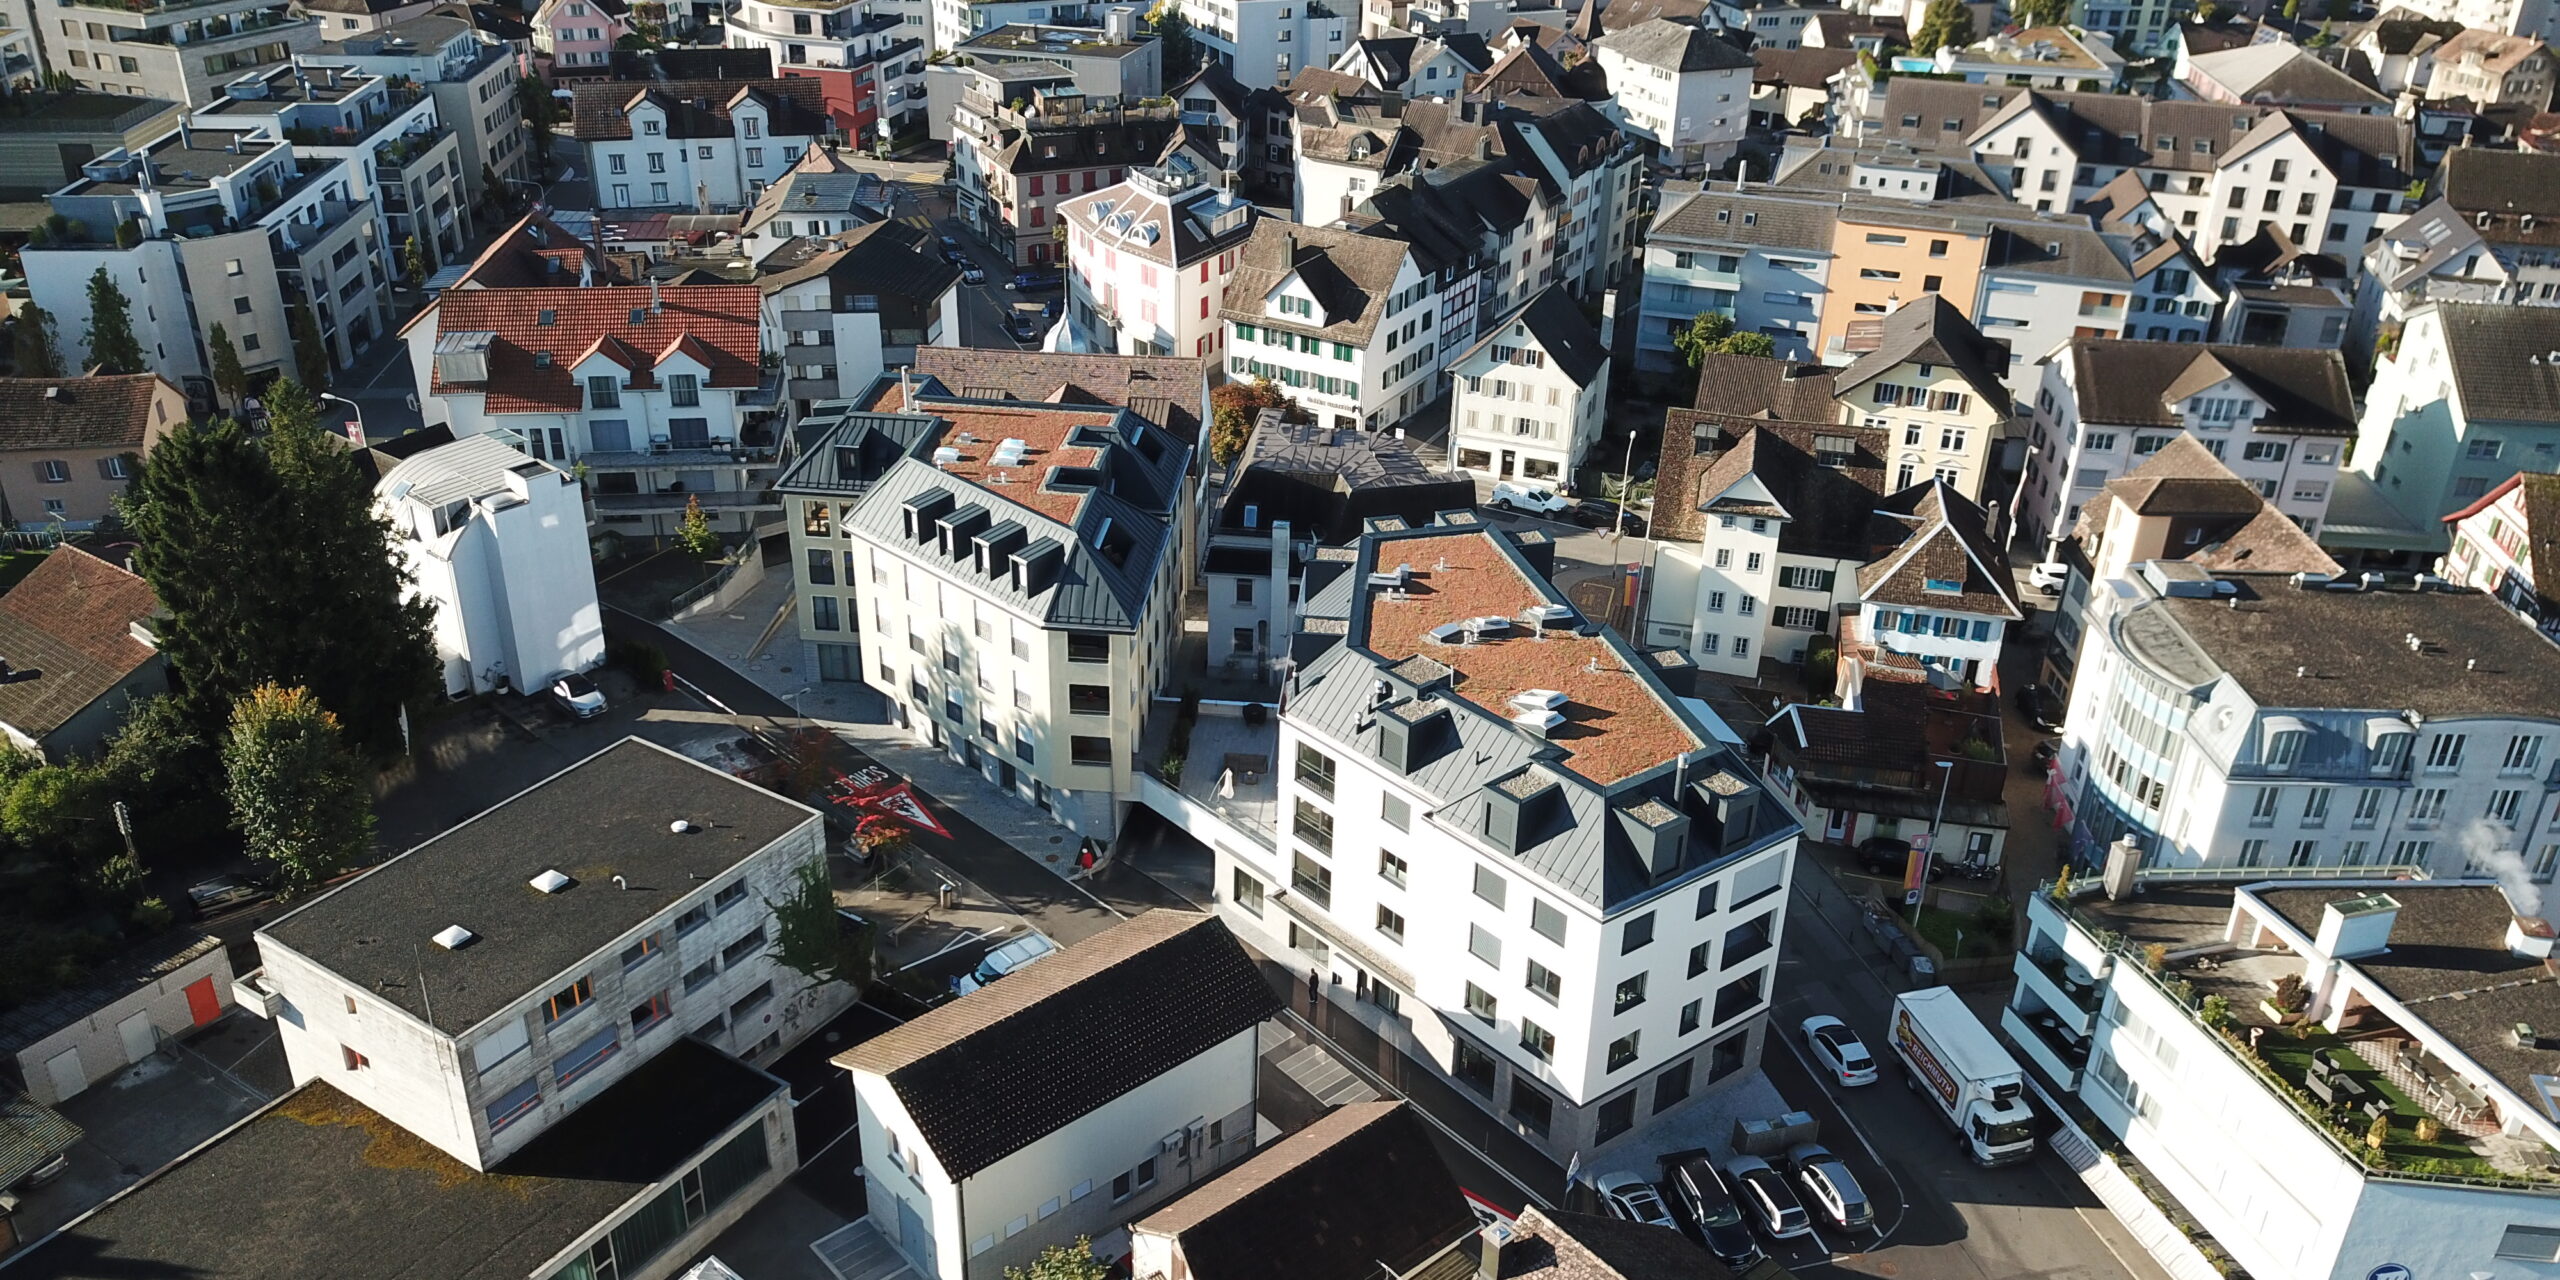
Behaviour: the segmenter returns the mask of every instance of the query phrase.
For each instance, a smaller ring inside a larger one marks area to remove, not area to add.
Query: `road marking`
[[[1831,1102],[1878,1170],[1894,1186],[1900,1210],[1891,1229],[1875,1228],[1877,1239],[1866,1251],[1881,1247],[1907,1219],[1910,1206],[1907,1191],[1870,1142],[1845,1104],[1845,1100],[1834,1091],[1822,1073],[1815,1071],[1792,1034],[1783,1034],[1778,1038]]]
[[[903,973],[920,965],[929,963],[961,947],[994,935],[985,930],[977,930],[958,938],[930,955],[918,959],[891,971],[895,973]]]

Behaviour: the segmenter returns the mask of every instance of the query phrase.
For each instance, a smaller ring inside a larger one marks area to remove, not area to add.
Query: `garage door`
[[[57,1101],[71,1097],[86,1089],[88,1081],[76,1048],[69,1048],[48,1060],[47,1071],[54,1087]]]
[[[192,1025],[201,1027],[215,1020],[222,1012],[213,977],[208,976],[188,985],[185,990]]]

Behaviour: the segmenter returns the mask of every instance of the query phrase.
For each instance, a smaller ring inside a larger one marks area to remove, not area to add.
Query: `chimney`
[[[2334,959],[2349,959],[2379,954],[2387,950],[2390,936],[2400,904],[2386,893],[2375,892],[2329,903],[2324,908],[2315,943],[2319,953]]]
[[[1615,317],[1618,304],[1618,291],[1613,288],[1605,291],[1602,303],[1599,331],[1600,346],[1604,356],[1613,348]]]
[[[2143,853],[2135,836],[2128,832],[2109,846],[2102,874],[2102,885],[2110,901],[2121,901],[2133,895],[2136,885],[2136,874],[2140,868]]]
[[[1507,1253],[1514,1249],[1520,1230],[1513,1224],[1493,1221],[1478,1230],[1478,1264],[1476,1280],[1501,1280],[1503,1264]]]
[[[654,276],[650,281],[651,302],[650,307],[650,312],[652,316],[662,315],[663,309],[660,283]]]
[[[2518,916],[2510,921],[2504,940],[2510,951],[2519,957],[2541,961],[2551,960],[2554,950],[2554,930],[2551,922],[2542,917]]]

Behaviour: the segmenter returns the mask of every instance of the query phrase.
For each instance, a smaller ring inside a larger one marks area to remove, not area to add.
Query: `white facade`
[[[1546,305],[1543,299],[1493,326],[1475,347],[1462,353],[1450,368],[1454,387],[1447,444],[1454,466],[1486,478],[1521,478],[1549,483],[1571,479],[1600,435],[1609,399],[1609,358],[1602,354],[1596,369],[1580,376],[1558,352],[1549,351],[1525,317],[1528,310]],[[1567,338],[1587,343],[1592,337],[1574,306],[1557,295],[1561,320],[1584,332]],[[1596,338],[1604,354],[1609,344],[1606,327]]]
[[[1366,344],[1356,345],[1320,335],[1331,327],[1360,317],[1334,314],[1297,272],[1291,271],[1258,297],[1231,290],[1226,305],[1228,373],[1233,380],[1268,378],[1280,384],[1322,423],[1373,430],[1393,426],[1438,396],[1441,351],[1432,329],[1438,312],[1433,280],[1419,269],[1410,250],[1399,248],[1391,277],[1383,275],[1369,287],[1384,295]],[[1257,229],[1255,238],[1287,236],[1290,225],[1266,219]],[[1312,239],[1309,228],[1296,228],[1299,239]]]
[[[1694,545],[1663,541],[1647,605],[1647,643],[1677,643],[1704,672],[1756,681],[1763,658],[1798,662],[1812,636],[1834,633],[1835,621],[1856,609],[1861,558],[1789,553],[1778,548],[1786,517],[1722,516],[1705,515],[1703,537]]]
[[[1192,27],[1192,38],[1206,55],[1215,58],[1246,88],[1273,88],[1289,83],[1302,68],[1331,66],[1360,34],[1357,10],[1346,6],[1348,16],[1321,16],[1302,0],[1182,0],[1181,12]]]
[[[1253,206],[1205,181],[1186,161],[1162,168],[1133,167],[1126,182],[1060,205],[1056,214],[1072,226],[1067,247],[1067,321],[1080,348],[1111,354],[1193,356],[1216,361],[1225,348],[1224,297],[1255,215]]]
[[[1671,373],[1681,368],[1673,337],[1703,311],[1729,315],[1736,331],[1768,335],[1778,358],[1798,361],[1813,360],[1833,262],[1828,221],[1835,209],[1830,201],[1806,201],[1805,217],[1765,221],[1755,208],[1747,220],[1729,195],[1703,191],[1665,208],[1652,224],[1642,246],[1643,289],[1636,339],[1637,368],[1649,373]],[[1752,206],[1774,203],[1777,193],[1753,195]]]
[[[1725,164],[1739,148],[1749,123],[1752,66],[1738,53],[1739,65],[1687,71],[1631,56],[1618,41],[1605,36],[1593,45],[1593,55],[1606,75],[1616,108],[1627,125],[1653,145],[1652,165],[1671,173],[1690,176]]]
[[[475,435],[404,460],[377,485],[376,510],[393,525],[395,547],[410,575],[412,592],[435,605],[434,637],[449,697],[489,692],[503,685],[523,694],[543,689],[559,675],[590,669],[603,659],[603,637],[580,487],[572,476],[489,437]]]
[[[2351,467],[2371,479],[2375,490],[2417,531],[2412,539],[2419,549],[2441,552],[2448,543],[2440,518],[2465,508],[2519,470],[2560,472],[2560,378],[2547,363],[2516,370],[2512,389],[2470,372],[2492,368],[2490,351],[2560,349],[2560,309],[2465,303],[2430,303],[2410,315],[2394,348],[2378,359],[2351,456]],[[2507,348],[2508,343],[2550,343]]]
[[[736,210],[752,204],[764,187],[791,171],[808,149],[824,140],[812,135],[775,136],[770,109],[744,90],[729,109],[729,132],[724,136],[669,138],[669,111],[656,99],[643,100],[629,109],[630,138],[589,141],[588,156],[599,199],[605,208],[622,209],[676,206],[704,210]]]

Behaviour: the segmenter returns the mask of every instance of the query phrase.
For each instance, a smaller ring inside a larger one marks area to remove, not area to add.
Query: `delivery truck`
[[[1956,1130],[1973,1161],[1989,1167],[2030,1159],[2034,1150],[2033,1116],[2024,1099],[2026,1087],[2022,1069],[1951,988],[1940,986],[1904,993],[1895,999],[1889,1037],[1911,1091],[1926,1097]]]

